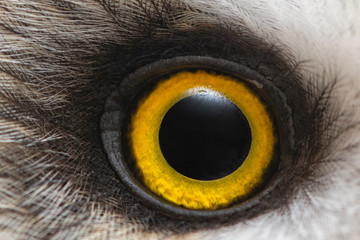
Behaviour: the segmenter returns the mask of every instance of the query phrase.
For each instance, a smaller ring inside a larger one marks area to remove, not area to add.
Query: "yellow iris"
[[[211,73],[200,70],[194,73],[186,71],[177,73],[167,79],[160,81],[152,91],[140,101],[132,117],[128,132],[130,141],[131,150],[135,163],[136,172],[144,185],[157,195],[170,202],[189,209],[213,210],[227,207],[237,202],[245,200],[251,196],[257,188],[263,184],[266,173],[272,164],[277,139],[274,133],[274,126],[267,110],[257,94],[248,87],[244,82],[229,76]],[[252,140],[250,149],[247,157],[241,166],[232,173],[222,178],[214,180],[198,180],[187,177],[179,173],[168,164],[161,151],[159,141],[159,130],[164,116],[172,106],[184,98],[205,92],[220,94],[238,106],[248,120],[251,131]]]

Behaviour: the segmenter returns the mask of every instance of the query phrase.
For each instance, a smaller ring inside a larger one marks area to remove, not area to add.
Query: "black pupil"
[[[236,170],[244,161],[248,154],[251,143],[251,131],[247,119],[236,105],[223,97],[218,95],[205,93],[186,97],[174,105],[166,114],[161,124],[159,135],[159,139],[161,150],[167,162],[178,172],[190,178],[201,180],[212,180],[221,178],[228,175]]]

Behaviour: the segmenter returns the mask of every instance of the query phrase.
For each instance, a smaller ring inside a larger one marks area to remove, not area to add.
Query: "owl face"
[[[105,1],[85,0],[38,1],[34,0],[3,0],[0,4],[0,163],[0,237],[6,239],[270,239],[355,239],[359,236],[360,204],[359,120],[360,60],[359,4],[355,1],[332,0],[325,2],[308,1],[174,0],[109,0]]]

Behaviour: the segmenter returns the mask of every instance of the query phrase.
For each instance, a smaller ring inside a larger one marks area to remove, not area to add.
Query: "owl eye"
[[[109,99],[102,121],[102,133],[105,149],[113,166],[127,187],[149,206],[167,215],[182,218],[211,218],[232,214],[252,206],[274,185],[274,176],[281,160],[279,125],[275,103],[266,92],[266,84],[250,78],[249,70],[233,68],[232,63],[205,58],[187,57],[158,62],[143,68],[127,77]]]

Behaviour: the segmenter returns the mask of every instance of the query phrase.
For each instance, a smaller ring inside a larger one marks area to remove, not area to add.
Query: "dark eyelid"
[[[210,221],[225,221],[229,217],[239,216],[243,212],[250,208],[263,199],[262,196],[269,193],[279,181],[280,173],[270,181],[266,181],[266,188],[254,196],[250,200],[231,208],[214,211],[190,211],[172,206],[160,199],[153,198],[145,194],[135,178],[128,172],[131,172],[126,164],[119,163],[119,159],[124,159],[124,152],[126,148],[119,147],[118,141],[123,135],[124,129],[119,126],[127,122],[125,113],[129,102],[133,101],[141,90],[145,88],[147,92],[154,83],[154,79],[165,77],[169,72],[173,73],[177,71],[196,71],[200,69],[206,70],[212,73],[225,74],[236,77],[239,80],[247,81],[248,87],[252,86],[252,90],[262,95],[264,101],[268,106],[268,110],[274,112],[277,123],[275,129],[279,137],[280,146],[281,152],[289,152],[294,147],[290,145],[294,142],[291,122],[290,107],[286,105],[286,98],[279,97],[280,93],[279,89],[269,81],[265,79],[255,71],[241,65],[223,59],[195,56],[185,56],[166,60],[160,60],[144,67],[131,74],[125,79],[122,82],[109,99],[108,103],[105,108],[105,112],[102,118],[102,123],[101,127],[104,146],[109,156],[109,160],[122,177],[123,181],[129,186],[129,190],[134,193],[134,195],[143,197],[145,203],[155,205],[159,211],[178,219],[181,218],[191,221],[199,221],[203,220]],[[280,166],[282,170],[289,164],[293,163],[284,157]],[[274,158],[279,158],[281,153]],[[278,168],[274,165],[271,169]]]

